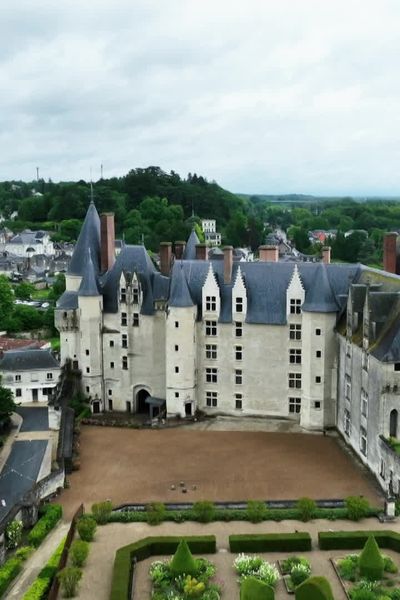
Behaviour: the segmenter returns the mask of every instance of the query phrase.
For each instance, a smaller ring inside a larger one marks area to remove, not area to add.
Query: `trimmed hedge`
[[[370,535],[359,557],[359,568],[361,576],[372,581],[381,580],[383,576],[384,568],[384,560],[379,550],[378,546],[374,537]]]
[[[347,531],[325,532],[319,532],[318,535],[319,548],[323,550],[342,549],[362,549],[370,536],[374,536],[379,547],[390,549],[400,553],[400,534],[391,530],[369,531]]]
[[[65,543],[65,538],[60,544],[43,569],[40,571],[38,576],[24,595],[22,600],[44,600],[47,596],[53,580],[56,575],[61,556]]]
[[[311,537],[309,533],[305,532],[298,532],[296,533],[258,534],[241,534],[229,536],[229,545],[231,553],[250,552],[275,552],[307,551],[311,550]]]
[[[241,583],[240,592],[240,600],[274,600],[275,596],[273,588],[268,585],[262,581],[253,577],[248,577]]]
[[[201,554],[210,554],[216,552],[216,540],[215,536],[210,535],[208,536],[180,536],[148,537],[131,544],[118,549],[116,553],[114,561],[110,600],[126,600],[129,598],[131,584],[132,564],[135,560],[140,561],[154,555],[163,555],[175,553],[181,540],[185,540],[187,543],[191,552]]]
[[[334,600],[332,592],[331,587],[328,581],[325,577],[311,577],[298,586],[295,590],[295,600]]]
[[[40,545],[47,535],[55,526],[62,517],[62,509],[61,505],[55,504],[45,506],[43,516],[38,521],[28,535],[28,542],[36,548]]]
[[[5,562],[0,568],[0,596],[2,596],[5,592],[13,580],[21,571],[23,562],[22,558],[12,557]]]

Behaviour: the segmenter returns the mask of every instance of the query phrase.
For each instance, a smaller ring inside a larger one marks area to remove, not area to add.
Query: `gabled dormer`
[[[286,292],[286,311],[288,317],[293,317],[297,316],[301,314],[301,308],[304,302],[305,298],[305,292],[297,265],[295,265],[294,268],[293,273]]]
[[[125,272],[123,271],[122,271],[120,276],[119,285],[119,292],[118,297],[119,305],[124,306],[127,304],[129,295],[128,284],[128,283]]]
[[[234,322],[241,321],[245,321],[247,313],[247,292],[243,275],[239,266],[237,270],[236,276],[232,290],[232,314]]]
[[[131,301],[135,308],[136,307],[140,307],[142,303],[142,292],[140,282],[138,275],[136,271],[134,271],[132,276],[131,283],[131,292],[130,297]]]
[[[220,312],[220,291],[211,262],[209,268],[202,290],[202,308],[203,318],[209,318],[218,319]]]

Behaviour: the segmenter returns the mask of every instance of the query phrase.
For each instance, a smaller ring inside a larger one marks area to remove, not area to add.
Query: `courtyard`
[[[214,501],[230,501],[296,499],[304,495],[315,499],[343,498],[349,495],[364,495],[374,505],[383,504],[372,479],[341,446],[335,437],[297,433],[283,433],[259,431],[220,431],[179,428],[160,430],[138,430],[118,428],[82,426],[80,444],[80,470],[69,475],[69,489],[64,490],[58,500],[64,507],[66,517],[70,517],[82,501],[89,508],[92,503],[109,499],[116,505],[133,502],[137,503],[209,500]],[[187,493],[183,494],[180,485],[181,481],[185,483]]]

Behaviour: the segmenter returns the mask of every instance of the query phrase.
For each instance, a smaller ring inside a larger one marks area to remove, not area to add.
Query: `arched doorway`
[[[100,402],[98,400],[94,400],[92,403],[92,410],[94,414],[96,414],[100,413]]]
[[[390,413],[390,434],[389,432],[390,437],[392,437],[397,438],[398,422],[398,411],[394,409]]]
[[[149,406],[145,401],[150,395],[148,391],[146,389],[142,389],[137,392],[136,397],[136,412],[142,414],[149,414]]]

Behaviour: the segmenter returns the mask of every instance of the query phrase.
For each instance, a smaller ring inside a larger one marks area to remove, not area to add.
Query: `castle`
[[[400,456],[392,449],[389,437],[397,438],[400,398],[400,277],[357,264],[330,264],[330,249],[324,249],[322,262],[299,263],[279,262],[276,247],[262,246],[259,250],[259,261],[237,263],[231,247],[224,247],[223,260],[207,260],[207,246],[200,244],[194,230],[186,243],[176,242],[173,255],[170,242],[160,246],[160,271],[155,267],[144,246],[124,246],[115,260],[113,214],[99,215],[91,202],[72,258],[66,280],[66,290],[58,302],[55,317],[61,340],[61,363],[69,360],[81,371],[83,390],[90,400],[92,412],[109,411],[141,412],[153,417],[161,412],[167,416],[192,416],[198,408],[209,414],[255,415],[296,420],[305,430],[322,430],[335,426],[360,457],[377,475],[383,488],[400,493]]]

